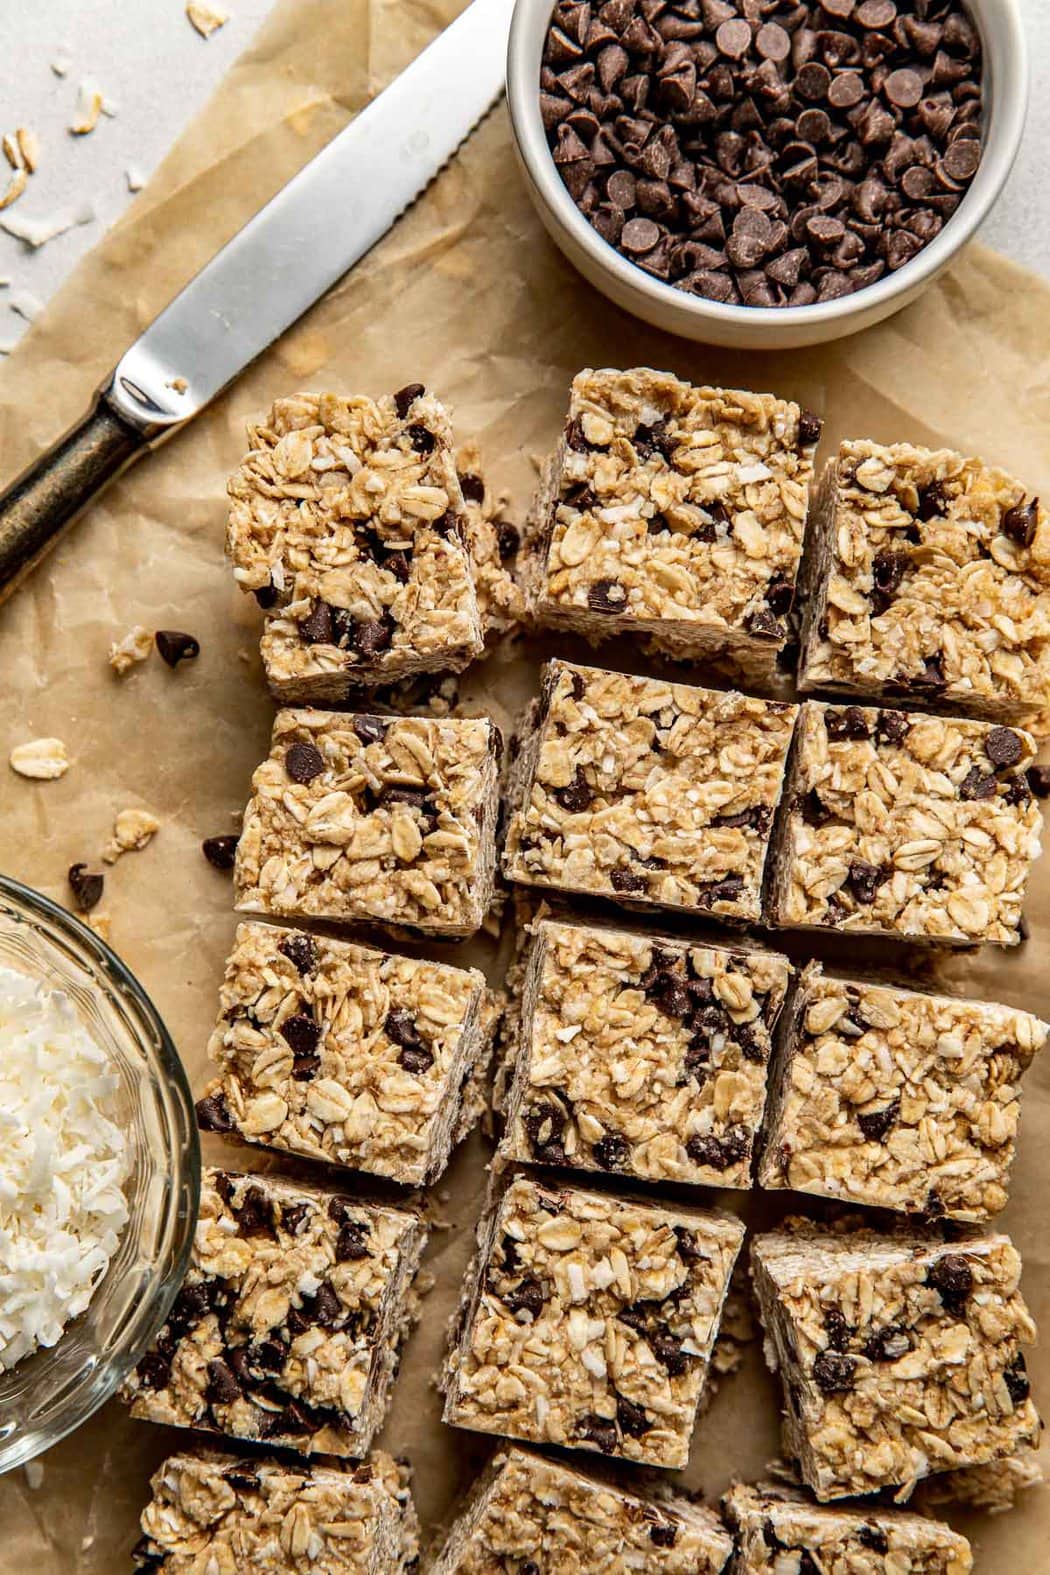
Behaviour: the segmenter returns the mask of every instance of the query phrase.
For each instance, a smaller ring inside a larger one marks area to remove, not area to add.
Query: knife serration
[[[474,0],[426,49],[208,262],[121,358],[105,397],[120,415],[151,437],[194,416],[368,252],[428,185],[501,95],[513,0]]]

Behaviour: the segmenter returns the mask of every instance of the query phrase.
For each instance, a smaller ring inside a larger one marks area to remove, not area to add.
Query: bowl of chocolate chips
[[[1028,86],[1027,54],[1017,0],[556,0],[517,0],[508,59],[508,100],[520,161],[533,199],[552,238],[586,278],[619,306],[662,328],[693,339],[745,348],[779,349],[827,341],[872,325],[912,301],[949,263],[986,217],[1005,183],[1022,137]]]

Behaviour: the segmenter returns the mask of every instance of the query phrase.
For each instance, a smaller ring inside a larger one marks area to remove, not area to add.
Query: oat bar
[[[1050,705],[1050,530],[1040,503],[1009,475],[949,451],[858,441],[844,443],[822,476],[807,544],[800,685],[804,689],[821,689],[942,709],[946,705],[967,715],[1003,722],[1028,721]]]
[[[399,1575],[414,1568],[418,1552],[418,1522],[410,1494],[408,1469],[380,1451],[355,1467],[290,1464],[272,1457],[242,1457],[207,1450],[169,1456],[151,1478],[152,1497],[140,1516],[143,1535],[132,1554],[135,1571],[177,1575],[242,1575],[251,1570],[275,1575]]]
[[[396,717],[293,710],[280,712],[275,720],[270,755],[257,769],[237,851],[235,878],[238,909],[243,912],[382,924],[436,935],[467,936],[480,927],[490,903],[494,879],[500,735],[490,719]]]
[[[755,1485],[734,1484],[722,1501],[722,1511],[737,1540],[733,1575],[784,1575],[788,1572],[820,1571],[824,1575],[931,1575],[968,1575],[974,1564],[969,1543],[946,1524],[911,1513],[877,1507],[866,1513],[862,1510],[817,1507],[803,1494],[772,1482]]]
[[[264,423],[249,426],[250,452],[231,480],[227,549],[238,583],[267,609],[261,652],[270,688],[280,702],[313,704],[344,700],[349,687],[380,685],[420,672],[463,669],[483,648],[481,622],[465,532],[464,502],[456,471],[450,420],[444,406],[418,383],[381,397],[300,394],[276,401]]]
[[[571,664],[555,659],[544,668],[542,698],[533,713],[515,769],[517,804],[508,832],[503,868],[510,879],[530,885],[605,896],[624,902],[748,920],[757,918],[773,810],[779,797],[797,706]]]
[[[533,615],[550,627],[573,630],[594,641],[642,633],[675,657],[701,659],[728,651],[758,671],[771,672],[786,638],[821,422],[792,402],[765,395],[692,386],[669,374],[641,368],[625,371],[582,371],[573,381],[564,436],[548,466],[533,509],[526,574]]]
[[[208,1168],[202,1180],[200,1211],[189,1270],[166,1324],[123,1388],[133,1416],[152,1422],[199,1429],[251,1441],[261,1440],[306,1454],[364,1457],[386,1411],[401,1345],[418,1312],[412,1283],[426,1239],[426,1229],[415,1213],[357,1202],[332,1189],[285,1181],[270,1175],[241,1175]]]
[[[1020,1109],[1021,1078],[1050,1031],[1036,1016],[1009,1007],[831,978],[815,963],[804,970],[771,1079],[770,1111],[758,1178],[762,1187],[790,1189],[863,1204],[979,1222],[992,1218],[1006,1205]]]
[[[647,1571],[654,1575],[715,1575],[725,1567],[733,1543],[713,1512],[682,1497],[653,1498],[521,1449],[512,1448],[495,1456],[472,1490],[430,1567],[430,1575],[492,1575],[506,1571],[534,1571],[549,1575],[590,1575],[597,1571]]]
[[[221,1074],[206,1089],[197,1109],[201,1125],[255,1143],[417,1185],[433,1181],[444,1169],[453,1145],[474,1122],[463,1117],[471,1080],[492,1043],[483,1026],[485,980],[478,971],[402,957],[271,925],[249,923],[239,926],[221,992],[219,1017],[209,1045],[209,1056]]]
[[[1031,1399],[1022,1346],[1034,1343],[1037,1331],[1019,1290],[1021,1261],[1008,1237],[1000,1235],[941,1242],[919,1235],[886,1237],[867,1231],[836,1235],[801,1226],[756,1237],[751,1250],[752,1271],[771,1366],[780,1370],[785,1390],[784,1443],[807,1484],[822,1501],[912,1484],[932,1472],[978,1464],[1013,1453],[1020,1445],[1038,1442],[1040,1423]]]
[[[478,1252],[468,1273],[443,1377],[445,1422],[474,1430],[603,1453],[653,1465],[684,1466],[732,1268],[745,1232],[735,1217],[555,1186],[519,1175],[495,1199],[478,1228]]]
[[[773,924],[883,934],[930,944],[1017,943],[1029,867],[1039,853],[1040,814],[1024,775],[1035,753],[1028,733],[975,721],[807,702],[800,717],[777,832],[766,918]]]
[[[772,1031],[784,1000],[790,969],[786,958],[757,951],[733,951],[657,936],[544,920],[536,925],[526,972],[521,1032],[501,1152],[514,1159],[594,1171],[612,1171],[648,1180],[749,1188],[752,1146],[763,1116]]]

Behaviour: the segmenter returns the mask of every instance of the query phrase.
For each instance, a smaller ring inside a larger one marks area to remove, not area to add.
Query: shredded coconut
[[[0,966],[0,1373],[8,1370],[37,1348],[55,1345],[67,1323],[84,1311],[104,1274],[129,1216],[123,1185],[129,1170],[128,1143],[110,1116],[119,1081],[107,1055],[83,1027],[69,998],[14,970]]]

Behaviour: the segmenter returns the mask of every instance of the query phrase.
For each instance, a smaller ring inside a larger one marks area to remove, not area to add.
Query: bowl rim
[[[99,965],[101,977],[90,981],[98,989],[111,989],[129,1000],[152,1034],[156,1070],[178,1108],[188,1137],[184,1158],[185,1173],[183,1181],[192,1202],[192,1218],[160,1280],[150,1319],[139,1329],[137,1339],[106,1359],[104,1380],[97,1377],[90,1390],[89,1403],[45,1436],[38,1434],[24,1451],[3,1449],[10,1456],[0,1468],[0,1475],[23,1465],[68,1437],[90,1419],[113,1395],[167,1320],[188,1268],[193,1247],[200,1192],[202,1163],[200,1137],[189,1079],[172,1036],[150,996],[127,965],[106,941],[70,910],[14,877],[0,873],[0,908],[6,898],[15,910],[22,910],[30,922],[39,920],[76,940]]]
[[[806,306],[769,308],[725,304],[691,294],[647,274],[597,235],[564,186],[551,156],[540,114],[538,80],[543,43],[556,0],[515,0],[507,53],[507,100],[514,139],[534,192],[565,235],[596,267],[613,278],[621,290],[646,300],[650,308],[740,329],[782,331],[839,323],[845,334],[853,317],[889,308],[900,297],[902,305],[940,272],[973,236],[990,213],[1012,169],[1022,142],[1030,91],[1030,60],[1019,0],[962,0],[981,35],[985,61],[986,118],[980,166],[958,209],[935,238],[903,267],[847,297]],[[993,32],[998,42],[994,51],[988,47]]]

